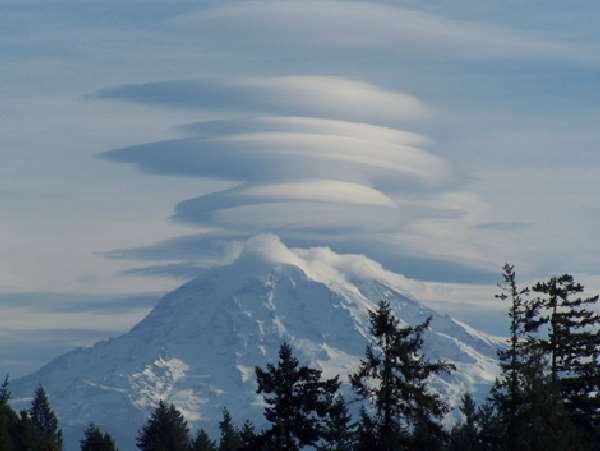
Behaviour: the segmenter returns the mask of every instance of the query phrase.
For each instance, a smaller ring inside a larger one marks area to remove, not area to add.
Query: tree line
[[[442,427],[441,420],[449,410],[448,404],[426,386],[431,375],[453,372],[455,366],[443,361],[429,361],[422,351],[424,336],[432,318],[414,326],[401,326],[388,301],[382,300],[370,314],[370,340],[356,372],[348,378],[355,396],[345,400],[341,393],[339,377],[325,379],[319,369],[301,365],[289,343],[281,344],[278,362],[256,369],[257,394],[263,394],[266,425],[260,432],[248,420],[239,428],[226,408],[219,424],[220,435],[216,441],[201,429],[192,434],[184,417],[174,406],[161,401],[137,434],[137,447],[142,451],[196,451],[299,450],[303,448],[338,451],[514,451],[591,451],[600,450],[600,316],[596,312],[599,296],[581,297],[585,288],[567,273],[525,288],[517,287],[514,266],[507,264],[503,268],[497,299],[508,306],[508,345],[498,351],[500,373],[486,400],[478,405],[469,393],[464,394],[459,408],[462,420],[449,429]],[[7,378],[0,389],[0,451],[61,451],[63,444],[62,433],[42,387],[38,387],[30,408],[17,414],[8,403],[10,396]],[[81,451],[116,451],[116,445],[109,434],[90,423],[81,441]],[[349,412],[352,402],[361,406],[356,418]]]

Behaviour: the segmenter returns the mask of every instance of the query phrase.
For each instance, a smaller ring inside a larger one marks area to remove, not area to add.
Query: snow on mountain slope
[[[205,271],[195,279],[165,296],[150,314],[125,335],[59,357],[32,375],[16,381],[11,389],[24,403],[39,383],[44,385],[64,427],[68,451],[75,449],[83,427],[93,420],[116,437],[121,450],[133,449],[135,434],[149,412],[162,399],[174,403],[194,426],[204,426],[213,432],[224,407],[230,408],[239,422],[249,418],[261,425],[261,398],[255,393],[254,367],[276,359],[279,346],[284,338],[292,343],[300,360],[322,368],[326,376],[340,375],[345,382],[364,354],[368,332],[368,312],[380,299],[388,299],[397,315],[404,323],[413,324],[433,315],[432,326],[425,339],[427,356],[434,359],[440,358],[454,363],[458,370],[449,376],[432,378],[431,385],[455,405],[464,391],[483,394],[497,375],[495,356],[497,345],[494,340],[445,315],[439,315],[419,303],[408,294],[412,282],[402,276],[388,272],[375,262],[362,256],[338,255],[326,248],[289,249],[275,236],[264,235],[249,239],[238,259],[230,265]]]

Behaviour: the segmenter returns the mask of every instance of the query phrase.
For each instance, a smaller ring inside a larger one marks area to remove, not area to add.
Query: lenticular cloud
[[[303,178],[331,179],[366,184],[393,190],[396,185],[405,187],[409,184],[417,188],[436,188],[450,182],[452,178],[450,169],[444,160],[410,143],[410,138],[404,143],[399,140],[401,135],[388,142],[389,129],[383,129],[382,136],[360,136],[360,130],[353,130],[344,134],[340,131],[315,133],[310,130],[303,130],[290,118],[286,118],[295,126],[295,130],[265,131],[258,127],[252,131],[232,131],[221,135],[195,136],[180,139],[161,141],[105,152],[104,157],[117,161],[131,163],[148,172],[162,174],[220,178],[240,181],[267,182],[273,180],[285,180]]]
[[[121,100],[145,104],[161,105],[185,109],[249,114],[288,116],[317,117],[394,126],[401,121],[415,121],[428,117],[431,113],[419,100],[409,94],[380,88],[367,82],[320,76],[286,76],[277,77],[207,80],[176,80],[122,85],[103,89],[93,94],[94,98]]]
[[[104,152],[103,158],[131,164],[151,174],[221,179],[235,182],[235,187],[182,201],[175,208],[173,220],[211,230],[194,243],[213,241],[221,243],[234,242],[259,233],[276,233],[288,242],[304,246],[329,245],[338,251],[349,250],[382,259],[394,269],[403,269],[393,265],[394,257],[414,251],[409,244],[413,236],[422,244],[428,240],[417,231],[423,222],[441,220],[448,222],[463,221],[470,216],[455,203],[445,205],[444,198],[459,184],[459,178],[448,161],[428,150],[429,139],[405,129],[406,124],[426,118],[430,112],[420,101],[407,94],[385,90],[367,83],[330,77],[289,77],[220,81],[170,81],[120,86],[99,91],[95,96],[163,106],[199,109],[215,115],[215,119],[181,125],[182,138],[153,142]],[[173,245],[166,264],[148,267],[148,274],[190,274],[196,268],[228,261],[227,255],[215,256],[214,246],[207,250],[210,258],[202,258],[202,248],[191,259],[189,251],[179,257],[175,241],[162,246]],[[137,258],[145,252],[137,250],[111,252],[112,256]],[[436,243],[425,254],[435,261]],[[227,111],[228,118],[217,118],[222,111]]]

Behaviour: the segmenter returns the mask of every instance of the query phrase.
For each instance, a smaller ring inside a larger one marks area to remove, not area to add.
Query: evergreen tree
[[[409,444],[408,448],[411,451],[420,451],[441,450],[447,448],[449,438],[447,433],[442,426],[437,422],[433,421],[428,417],[423,415],[419,415],[414,419],[413,431],[409,438]]]
[[[520,400],[519,379],[523,353],[526,349],[527,343],[525,334],[529,329],[528,317],[529,311],[527,301],[523,298],[529,294],[528,288],[518,289],[516,283],[516,274],[514,270],[514,265],[506,264],[503,268],[502,276],[503,282],[498,284],[501,290],[500,294],[496,295],[499,300],[510,302],[509,315],[510,322],[509,345],[508,349],[500,350],[498,354],[501,364],[501,368],[504,376],[508,397],[508,410],[511,416],[516,417]]]
[[[338,377],[321,381],[321,371],[304,366],[300,366],[289,344],[285,343],[280,346],[278,366],[268,364],[266,371],[257,366],[256,370],[257,384],[257,393],[264,393],[267,406],[264,411],[264,417],[273,425],[263,433],[263,439],[268,440],[275,449],[288,451],[297,450],[305,446],[316,446],[320,439],[324,437],[325,431],[324,420],[330,409],[332,401],[339,387]]]
[[[10,435],[8,427],[8,409],[4,406],[0,404],[0,449],[1,451],[12,449],[12,443],[11,445]]]
[[[326,428],[324,434],[324,444],[318,448],[319,450],[336,451],[350,451],[353,447],[353,442],[351,422],[352,418],[348,411],[348,408],[343,398],[340,396],[334,400],[330,408],[326,421]]]
[[[477,413],[477,416],[479,428],[479,440],[481,444],[482,450],[491,451],[510,450],[505,445],[506,439],[504,426],[498,415],[493,402],[489,402],[480,406]]]
[[[538,323],[548,325],[548,338],[543,342],[544,348],[549,355],[551,363],[550,367],[551,381],[555,389],[559,392],[565,407],[576,423],[587,428],[590,433],[600,421],[600,398],[597,393],[600,382],[600,316],[592,309],[598,305],[599,296],[583,298],[577,295],[585,290],[569,273],[556,277],[552,277],[546,282],[536,284],[531,290],[539,294],[538,301],[545,310],[538,318]]]
[[[191,451],[217,451],[217,445],[202,428],[196,434],[195,438],[192,443]]]
[[[14,411],[13,411],[8,403],[10,398],[10,392],[8,386],[8,374],[0,388],[0,451],[13,451],[14,447],[11,431],[14,433],[14,427],[16,423]]]
[[[52,451],[58,451],[62,450],[63,443],[62,432],[58,426],[58,419],[51,409],[44,389],[40,386],[36,391],[34,397],[29,413],[32,430],[34,446],[35,450]]]
[[[239,450],[242,446],[242,440],[239,432],[233,423],[232,418],[228,410],[224,408],[223,413],[223,419],[219,422],[220,436],[219,451],[234,451]]]
[[[521,449],[526,449],[537,451],[584,450],[588,449],[587,440],[576,428],[564,407],[560,393],[556,386],[552,383],[551,378],[546,372],[547,364],[546,354],[542,348],[534,348],[523,368],[524,384],[524,396],[527,401],[527,410],[521,417],[524,433],[519,436],[519,441],[515,444]]]
[[[572,308],[586,302],[593,303],[595,299],[570,301],[569,295],[582,289],[570,276],[553,277],[548,283],[535,285],[531,291],[544,294],[530,299],[528,289],[519,290],[516,285],[514,267],[508,264],[503,267],[503,281],[500,285],[501,291],[497,298],[510,301],[509,316],[509,347],[498,352],[502,374],[491,391],[490,404],[480,409],[480,440],[485,450],[534,450],[583,449],[584,443],[564,409],[564,400],[560,388],[561,353],[571,338],[569,327],[577,323],[565,317],[594,318],[587,312],[577,312]],[[548,326],[548,335],[540,334],[540,328]],[[549,375],[546,370],[549,359],[551,363]]]
[[[454,427],[451,432],[450,437],[450,451],[483,451],[479,437],[479,431],[477,410],[473,399],[470,393],[465,393],[462,398],[462,404],[460,408],[460,412],[464,418],[464,422]]]
[[[104,432],[104,433],[92,422],[86,429],[84,433],[84,438],[80,442],[81,451],[117,451],[114,441],[108,433]]]
[[[380,437],[379,435],[376,421],[372,418],[364,407],[360,410],[360,418],[356,425],[356,429],[354,443],[354,451],[369,451],[381,449]]]
[[[421,352],[424,331],[428,328],[431,318],[419,325],[400,328],[397,320],[392,313],[389,302],[381,301],[376,311],[370,312],[372,342],[367,346],[366,357],[361,363],[358,372],[350,377],[353,388],[361,398],[375,401],[376,415],[374,420],[377,425],[381,451],[401,450],[411,446],[410,433],[412,428],[418,432],[424,429],[433,434],[441,433],[441,428],[434,422],[447,411],[447,407],[437,394],[428,391],[426,387],[427,380],[431,374],[451,371],[454,367],[444,362],[428,362]]]
[[[43,448],[39,448],[39,444],[36,443],[32,418],[27,410],[22,410],[17,420],[15,435],[15,449],[21,451],[34,451],[43,450]]]
[[[143,451],[178,451],[187,450],[190,445],[189,431],[186,421],[181,413],[172,405],[167,405],[164,401],[160,401],[158,407],[154,410],[146,423],[138,433],[137,442],[137,447]]]
[[[3,383],[0,387],[0,405],[7,405],[10,398],[11,394],[9,390],[9,379],[8,375],[6,375]]]
[[[560,395],[553,387],[550,376],[545,373],[546,364],[545,353],[541,348],[532,348],[528,360],[524,362],[521,368],[522,409],[519,414],[515,438],[510,436],[507,427],[506,411],[500,410],[496,396],[491,396],[490,403],[481,407],[477,415],[479,426],[479,438],[484,450],[510,451],[514,450],[533,451],[557,451],[566,450],[581,451],[589,449],[585,438],[576,429],[564,409]]]
[[[258,435],[252,422],[248,420],[244,422],[244,423],[239,433],[241,439],[242,445],[241,449],[245,451],[249,451],[258,449],[259,447]]]
[[[501,292],[495,297],[504,302],[509,301],[509,334],[508,347],[498,351],[502,375],[496,382],[491,393],[500,424],[503,429],[502,437],[506,438],[508,448],[516,449],[521,439],[523,434],[529,434],[521,416],[526,415],[528,401],[523,392],[523,368],[530,352],[532,352],[536,346],[531,334],[536,332],[539,326],[534,317],[539,311],[540,307],[539,303],[531,302],[528,288],[521,289],[517,287],[514,265],[506,264],[502,271],[502,282],[498,284]]]

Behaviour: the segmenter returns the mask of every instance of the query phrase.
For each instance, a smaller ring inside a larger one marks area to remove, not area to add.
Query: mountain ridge
[[[326,248],[289,249],[276,236],[264,235],[249,239],[237,260],[226,266],[206,270],[191,281],[164,296],[155,308],[125,335],[62,355],[31,375],[15,381],[12,389],[19,401],[24,402],[38,384],[44,385],[65,429],[67,451],[74,450],[82,428],[92,420],[114,435],[122,450],[133,450],[135,432],[161,398],[175,404],[192,424],[214,432],[223,408],[228,407],[239,422],[249,418],[260,427],[262,402],[254,382],[254,366],[276,361],[278,349],[283,339],[291,343],[301,361],[322,369],[325,377],[338,375],[344,383],[364,354],[368,336],[368,312],[380,299],[387,299],[401,323],[414,324],[433,316],[431,326],[425,337],[425,352],[430,359],[445,359],[457,365],[457,371],[449,376],[433,377],[429,384],[455,406],[464,390],[483,395],[497,374],[495,340],[445,315],[440,315],[421,304],[408,293],[409,280],[388,272],[367,257],[338,255]]]

